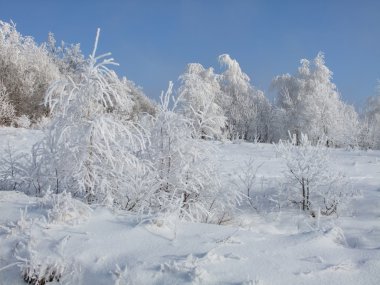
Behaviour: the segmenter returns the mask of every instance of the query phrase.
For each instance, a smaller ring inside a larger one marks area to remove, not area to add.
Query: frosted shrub
[[[42,143],[35,147],[36,160],[39,167],[38,173],[35,173],[36,180],[45,181],[45,185],[56,193],[67,191],[78,197],[82,197],[89,203],[99,203],[124,208],[126,203],[129,203],[126,191],[135,175],[139,175],[138,171],[144,169],[135,154],[142,151],[144,144],[144,137],[139,127],[131,121],[124,120],[113,111],[118,110],[132,111],[132,100],[128,94],[120,94],[118,90],[121,83],[114,71],[108,67],[116,64],[109,55],[95,56],[98,40],[98,32],[94,49],[80,78],[76,81],[69,77],[51,85],[45,99],[45,103],[53,113],[54,117],[50,126],[45,132],[46,136]]]
[[[20,269],[22,277],[26,283],[34,285],[43,285],[49,282],[59,282],[64,276],[67,272],[67,267],[63,258],[58,257],[54,254],[51,256],[46,256],[42,255],[37,251],[35,249],[35,245],[36,241],[30,234],[25,241],[21,240],[17,243],[17,247],[15,247],[15,256],[18,261],[17,264]]]
[[[42,220],[38,219],[32,219],[27,212],[27,208],[24,210],[20,210],[20,219],[15,223],[10,223],[8,227],[8,234],[13,235],[15,239],[15,245],[12,251],[12,255],[16,260],[16,262],[9,264],[8,267],[16,265],[20,268],[22,278],[23,278],[26,283],[38,285],[45,284],[49,282],[61,282],[65,284],[69,281],[73,268],[73,266],[67,263],[61,250],[63,250],[67,243],[69,236],[65,237],[59,241],[59,247],[55,246],[57,241],[53,241],[54,246],[49,245],[49,240],[41,238],[41,236],[35,234],[35,227],[36,223],[46,229],[46,223]],[[48,253],[44,251],[48,249]]]
[[[194,221],[211,222],[223,222],[228,215],[227,213],[235,206],[238,194],[231,190],[222,188],[212,158],[214,151],[211,146],[200,140],[192,139],[192,126],[190,120],[175,112],[178,101],[172,97],[172,83],[170,83],[168,91],[161,95],[161,105],[157,113],[157,117],[153,118],[150,136],[151,145],[148,149],[147,157],[153,164],[156,172],[157,180],[151,202],[153,208],[161,212],[173,212],[178,211],[182,218]]]
[[[49,263],[45,261],[40,263],[35,264],[31,261],[27,261],[21,266],[21,273],[23,278],[26,283],[34,285],[43,285],[49,282],[59,282],[61,279],[65,269],[64,265],[60,263],[56,262]]]
[[[254,185],[256,181],[256,175],[258,170],[262,165],[262,164],[255,166],[255,161],[252,156],[249,160],[245,161],[244,166],[240,168],[240,173],[238,176],[239,180],[243,187],[243,188],[246,192],[247,197],[251,199],[251,193],[254,189]]]
[[[0,157],[0,190],[12,190],[25,191],[29,186],[29,180],[28,169],[29,157],[26,153],[15,152],[14,148],[8,142],[7,146]]]
[[[40,118],[32,125],[33,129],[37,129],[42,130],[48,127],[51,121],[51,119],[50,118],[46,116],[43,116]]]
[[[47,209],[48,222],[53,224],[58,223],[75,224],[90,217],[92,211],[90,207],[78,200],[71,197],[71,193],[63,192],[59,194],[54,194],[48,191],[42,199],[42,206]]]
[[[297,145],[297,139],[295,135],[290,138],[290,141],[280,141],[277,147],[278,154],[285,160],[287,168],[286,174],[287,188],[290,200],[298,205],[303,211],[307,211],[314,215],[319,208],[323,215],[330,215],[337,212],[337,208],[342,196],[341,189],[344,182],[343,176],[332,169],[330,163],[328,150],[324,145],[325,140],[320,139],[314,147],[306,135],[302,134],[300,140],[299,145]]]
[[[257,186],[256,188],[257,180],[257,172],[263,164],[263,163],[257,165],[253,157],[250,157],[244,164],[243,166],[239,168],[239,174],[237,175],[238,179],[237,183],[236,183],[239,190],[242,189],[245,193],[245,195],[247,199],[250,204],[254,209],[258,210],[258,207],[256,202],[257,198],[256,196],[252,197],[252,195],[255,190],[257,191]]]
[[[29,128],[31,124],[30,120],[29,119],[26,115],[23,115],[15,119],[15,124],[17,127],[24,128]]]

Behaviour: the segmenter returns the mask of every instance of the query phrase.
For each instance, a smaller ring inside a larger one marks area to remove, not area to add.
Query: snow
[[[213,143],[218,150],[217,155],[218,166],[224,184],[230,187],[238,187],[237,176],[248,159],[254,158],[254,164],[258,166],[256,184],[251,197],[263,202],[256,210],[248,203],[242,204],[234,219],[228,225],[218,225],[182,222],[173,217],[162,218],[148,217],[142,220],[131,214],[123,212],[114,212],[99,206],[89,207],[69,197],[56,197],[52,194],[44,198],[29,197],[22,193],[11,191],[0,191],[0,284],[25,284],[21,273],[37,271],[43,268],[54,268],[59,279],[50,284],[277,284],[380,284],[380,151],[343,150],[339,149],[330,151],[336,169],[345,174],[352,184],[348,190],[353,198],[341,210],[338,217],[309,218],[299,211],[288,207],[277,200],[276,189],[280,189],[286,164],[276,154],[274,146],[269,144],[256,144],[238,142]],[[41,131],[22,129],[0,128],[0,155],[9,144],[17,150],[28,151],[41,136]],[[75,224],[72,216],[53,216],[52,203],[58,204],[69,213],[81,216]]]

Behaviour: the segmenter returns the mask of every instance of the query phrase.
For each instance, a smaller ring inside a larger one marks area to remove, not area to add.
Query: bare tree
[[[328,215],[335,213],[341,197],[341,185],[344,180],[342,175],[334,171],[330,166],[328,149],[326,148],[324,139],[320,139],[314,147],[311,142],[305,134],[301,134],[301,137],[298,146],[295,134],[291,137],[289,141],[280,141],[277,147],[277,152],[286,161],[287,171],[285,172],[291,201],[300,206],[302,210],[313,214],[316,209],[321,208],[321,213]]]

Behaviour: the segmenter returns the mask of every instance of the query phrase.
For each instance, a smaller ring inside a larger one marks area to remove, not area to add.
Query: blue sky
[[[279,74],[296,72],[300,58],[314,58],[319,50],[325,53],[327,66],[334,72],[334,80],[344,100],[359,107],[364,103],[367,97],[373,95],[377,81],[380,77],[380,1],[350,1],[311,1],[307,0],[291,1],[196,0],[106,1],[36,0],[32,1],[0,0],[0,19],[4,21],[13,20],[22,34],[31,35],[39,42],[46,41],[49,30],[54,33],[57,40],[72,43],[80,42],[83,51],[87,56],[92,48],[97,27],[101,28],[99,51],[104,52],[112,51],[113,56],[120,65],[116,72],[127,77],[143,87],[148,96],[157,98],[161,90],[166,89],[168,80],[176,81],[189,62],[199,62],[205,66],[213,66],[218,70],[217,55],[227,53],[238,60],[243,69],[250,77],[254,85],[267,92],[272,78]]]

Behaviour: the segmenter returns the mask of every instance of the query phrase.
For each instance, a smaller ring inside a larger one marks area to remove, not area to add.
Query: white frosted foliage
[[[71,191],[73,195],[85,197],[87,201],[92,203],[97,202],[111,205],[116,204],[121,207],[125,207],[126,186],[135,174],[134,172],[141,168],[135,153],[144,148],[144,139],[138,126],[129,121],[123,121],[112,112],[116,108],[127,110],[132,110],[132,102],[130,96],[118,93],[118,87],[121,83],[115,73],[108,67],[116,64],[108,54],[96,56],[96,51],[99,33],[98,31],[93,52],[78,82],[69,77],[53,84],[50,88],[45,100],[55,117],[50,127],[46,131],[46,137],[43,143],[39,145],[42,162],[50,167],[43,169],[49,173],[41,173],[46,177],[50,177],[51,190],[57,193],[64,191]]]

